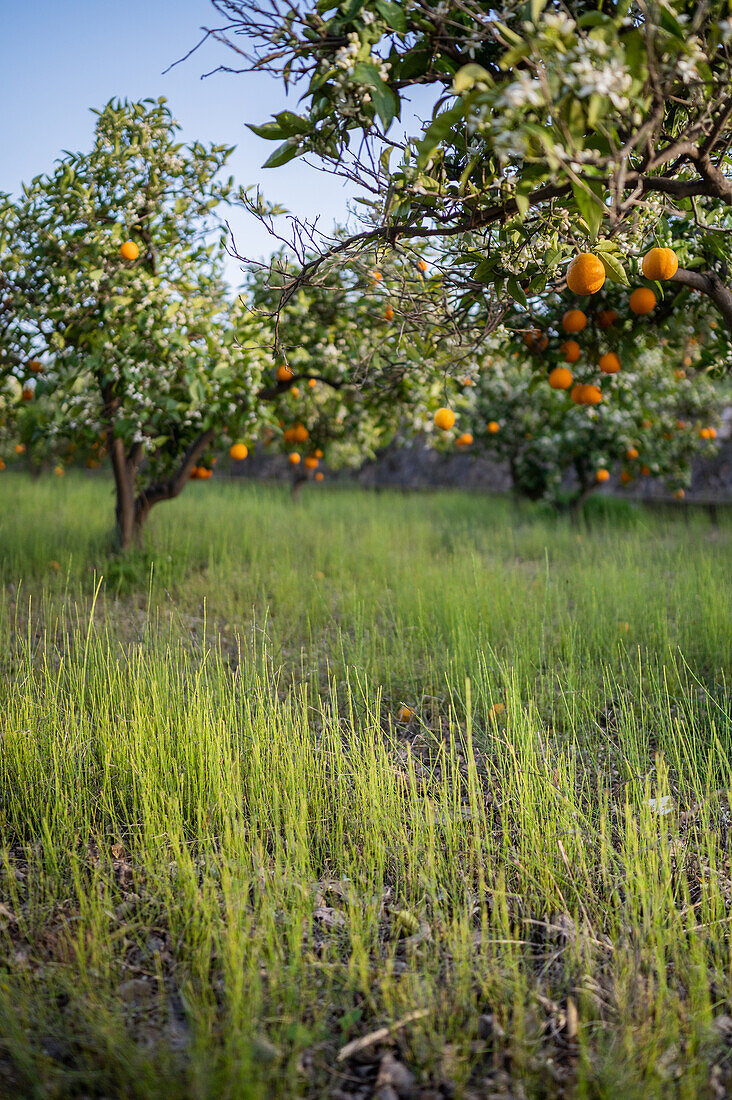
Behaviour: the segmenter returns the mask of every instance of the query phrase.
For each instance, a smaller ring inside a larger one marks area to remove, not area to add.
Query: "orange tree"
[[[396,250],[379,263],[373,255],[363,255],[350,268],[331,269],[315,283],[298,287],[278,322],[278,362],[273,377],[279,392],[271,404],[276,427],[266,426],[263,439],[270,448],[281,449],[291,458],[296,483],[317,474],[323,460],[334,466],[359,464],[389,442],[398,430],[405,434],[431,425],[432,413],[443,402],[446,376],[459,354],[441,317],[442,304],[435,295],[428,264],[418,253]],[[291,274],[285,252],[273,256],[269,268],[255,267],[250,271],[246,293],[252,309],[268,322],[277,309],[280,291]]]
[[[459,4],[421,0],[408,5],[385,0],[330,0],[282,6],[274,0],[211,0],[223,19],[215,34],[256,66],[302,91],[301,112],[285,111],[251,129],[277,144],[266,165],[275,168],[303,155],[348,178],[364,201],[364,226],[345,241],[325,241],[318,260],[305,263],[282,293],[283,305],[295,286],[332,259],[350,256],[367,246],[428,240],[445,279],[453,312],[468,318],[489,301],[519,301],[562,282],[565,263],[579,251],[595,249],[610,279],[637,278],[637,261],[653,243],[674,244],[683,261],[672,282],[710,297],[732,332],[732,293],[727,286],[732,179],[729,150],[732,139],[732,16],[727,0],[697,5],[688,0],[656,0],[634,7],[612,0],[601,4],[506,0],[488,9],[480,0],[464,0]],[[420,117],[407,106],[417,91]]]
[[[154,504],[177,496],[225,423],[238,432],[252,429],[266,353],[252,348],[257,332],[242,306],[234,302],[223,276],[224,245],[216,210],[232,186],[217,179],[231,150],[221,146],[182,145],[176,140],[178,128],[163,100],[138,103],[111,102],[99,112],[90,152],[63,155],[50,175],[34,178],[16,203],[4,202],[0,243],[0,292],[3,322],[2,397],[5,430],[18,428],[28,449],[93,456],[103,447],[109,454],[115,480],[117,532],[123,547],[135,540]]]
[[[495,334],[493,354],[484,362],[472,392],[474,434],[477,446],[508,461],[517,493],[575,507],[614,473],[626,485],[638,477],[662,477],[680,497],[689,481],[692,457],[713,450],[720,397],[707,372],[715,341],[698,334],[686,313],[652,319],[653,311],[637,316],[629,307],[630,293],[615,288],[585,311],[567,298],[546,298],[531,316],[515,314],[506,334]]]

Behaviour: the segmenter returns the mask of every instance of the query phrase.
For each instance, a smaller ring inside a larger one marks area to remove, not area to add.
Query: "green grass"
[[[411,1095],[633,1097],[724,1096],[728,1081],[732,880],[729,865],[732,629],[731,526],[693,517],[689,525],[631,508],[603,508],[588,529],[479,495],[308,490],[296,504],[281,490],[212,481],[153,514],[147,551],[121,563],[107,557],[111,486],[103,479],[28,480],[7,474],[0,484],[2,679],[0,683],[0,1092],[11,1096],[238,1097],[371,1095],[392,1053],[415,1077]],[[391,1036],[338,1061],[339,1049],[385,1026]],[[668,796],[673,812],[660,816],[648,801]],[[395,722],[401,702],[415,711],[407,728]]]

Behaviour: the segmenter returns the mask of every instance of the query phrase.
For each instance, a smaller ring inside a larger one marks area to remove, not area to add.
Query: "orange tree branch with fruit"
[[[625,2],[600,5],[505,2],[489,10],[478,0],[404,5],[382,0],[291,5],[245,0],[212,0],[225,22],[214,32],[253,67],[298,88],[304,107],[250,126],[260,137],[278,143],[266,165],[275,168],[305,154],[355,184],[364,203],[364,227],[346,240],[324,241],[321,254],[306,261],[282,290],[282,303],[335,257],[343,264],[366,247],[428,240],[443,274],[452,309],[470,318],[488,293],[494,304],[510,297],[520,303],[562,284],[566,263],[579,252],[595,250],[610,278],[637,277],[636,261],[654,244],[686,243],[700,203],[715,251],[729,252],[723,224],[732,206],[732,175],[729,152],[732,141],[732,14],[727,0],[700,6],[685,0],[660,0],[631,9]],[[732,332],[732,310],[724,271],[703,266],[707,253],[686,251],[685,262],[673,278],[691,288],[710,297]],[[419,93],[420,125],[407,104],[416,89]],[[673,222],[679,233],[658,237],[658,229]]]
[[[714,449],[719,393],[708,375],[714,342],[696,334],[695,318],[685,310],[670,315],[657,325],[651,312],[635,312],[628,303],[634,296],[616,287],[603,301],[568,305],[566,298],[555,296],[542,299],[541,312],[509,318],[506,332],[495,335],[491,355],[478,372],[463,419],[471,424],[477,447],[509,462],[516,491],[521,495],[574,507],[614,475],[623,486],[644,477],[663,477],[678,496],[689,483],[691,459]],[[644,309],[651,303],[642,295],[636,298],[636,309]]]

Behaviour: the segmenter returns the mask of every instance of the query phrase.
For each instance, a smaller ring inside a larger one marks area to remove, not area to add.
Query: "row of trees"
[[[633,314],[621,279],[592,298],[576,299],[560,288],[499,303],[455,307],[453,267],[446,275],[443,256],[394,238],[388,250],[342,238],[349,263],[323,263],[323,254],[307,257],[306,272],[287,251],[276,254],[268,267],[250,266],[241,295],[233,297],[223,276],[228,235],[220,211],[225,202],[252,204],[248,194],[221,177],[230,149],[183,144],[164,100],[129,104],[112,101],[99,113],[91,152],[64,155],[51,174],[35,178],[16,202],[5,196],[0,207],[0,429],[7,455],[19,448],[33,465],[81,459],[92,465],[108,454],[115,480],[117,533],[123,547],[135,542],[154,504],[174,498],[223,446],[237,456],[257,440],[287,452],[312,471],[324,453],[332,464],[359,463],[398,433],[425,432],[441,447],[469,437],[509,458],[520,491],[556,499],[565,471],[575,469],[582,494],[594,487],[598,470],[617,465],[636,444],[644,419],[658,427],[643,439],[643,464],[678,488],[684,483],[702,424],[711,423],[713,395],[703,375],[728,354],[723,325],[716,329],[710,297],[681,300],[680,284],[644,317]],[[552,371],[567,358],[564,311],[581,305],[589,323],[571,331],[579,352],[570,369],[585,388],[596,384],[602,355],[612,350],[623,365],[596,406],[579,405],[550,383]],[[458,412],[457,428],[449,433],[434,427],[434,411],[445,404]],[[616,312],[616,323],[603,330],[595,320],[602,310]],[[677,377],[669,365],[690,360],[688,378]],[[468,231],[470,263],[475,259],[476,237]],[[684,431],[669,427],[671,420],[689,424]],[[273,214],[257,199],[260,214]]]

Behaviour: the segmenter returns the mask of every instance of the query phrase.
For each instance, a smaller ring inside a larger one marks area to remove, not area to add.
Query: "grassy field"
[[[573,527],[534,509],[471,494],[370,494],[348,489],[307,489],[296,503],[283,490],[211,481],[153,514],[147,552],[120,563],[107,556],[112,486],[102,479],[27,480],[6,474],[0,484],[0,631],[0,1095],[46,1097],[524,1097],[725,1097],[732,1089],[732,877],[729,866],[732,632],[732,525],[660,517],[624,506],[594,506],[591,526]]]

